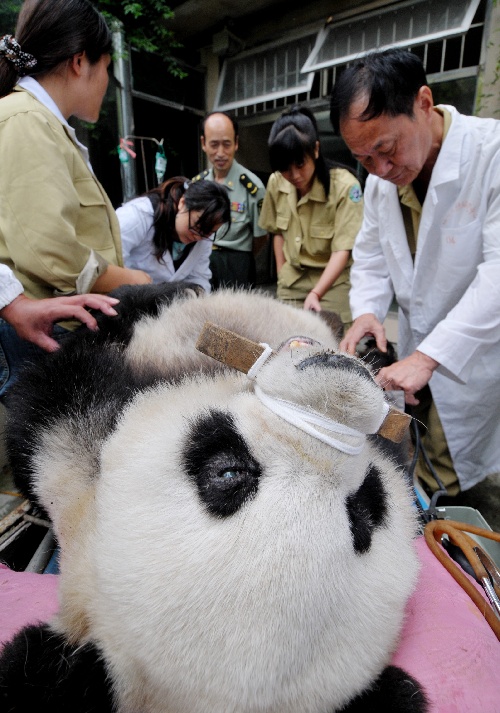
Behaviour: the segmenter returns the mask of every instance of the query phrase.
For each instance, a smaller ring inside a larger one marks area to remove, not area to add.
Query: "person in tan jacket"
[[[19,15],[15,36],[5,35],[0,38],[0,240],[0,262],[10,268],[23,287],[25,296],[36,299],[91,292],[104,294],[123,284],[145,284],[152,280],[145,272],[123,267],[119,227],[115,212],[104,190],[93,173],[86,147],[79,142],[68,120],[71,115],[91,123],[97,121],[108,82],[108,66],[110,62],[111,34],[103,18],[87,0],[25,0]],[[11,349],[3,332],[0,340],[4,349]],[[54,329],[54,337],[58,338],[59,329]]]
[[[345,167],[327,162],[321,151],[317,126],[314,116],[307,108],[296,105],[285,111],[273,125],[268,142],[271,167],[275,171],[269,178],[259,222],[260,226],[274,235],[274,249],[278,277],[277,298],[312,311],[326,310],[339,314],[345,329],[351,325],[349,302],[351,251],[362,221],[363,201],[361,188],[355,176]]]

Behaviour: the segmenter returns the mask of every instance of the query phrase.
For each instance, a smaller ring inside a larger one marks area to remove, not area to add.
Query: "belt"
[[[212,251],[219,251],[238,252],[245,252],[247,251],[243,251],[234,249],[224,246],[213,244],[212,247]]]

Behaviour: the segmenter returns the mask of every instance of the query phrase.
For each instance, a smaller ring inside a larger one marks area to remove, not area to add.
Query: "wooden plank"
[[[400,443],[403,439],[411,421],[411,416],[393,407],[392,407],[388,413],[377,434],[396,443]]]
[[[220,327],[210,322],[206,322],[196,344],[196,349],[202,353],[213,358],[218,361],[242,372],[247,373],[264,351],[264,347],[229,330]]]

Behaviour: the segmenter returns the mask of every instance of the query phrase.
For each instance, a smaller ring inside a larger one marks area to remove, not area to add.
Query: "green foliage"
[[[22,3],[22,0],[1,0],[0,5],[0,36],[7,34],[14,34],[14,31],[18,13]]]
[[[144,0],[140,2],[130,2],[126,0],[96,0],[95,5],[107,19],[111,25],[114,19],[120,21],[123,25],[126,39],[132,47],[142,51],[158,54],[167,63],[169,71],[175,76],[184,77],[185,73],[181,70],[172,55],[172,50],[181,46],[168,26],[168,21],[172,19],[174,14],[164,0]]]
[[[175,15],[164,0],[142,0],[142,2],[131,2],[127,0],[95,0],[94,4],[97,8],[106,18],[110,27],[114,19],[120,21],[123,25],[127,42],[133,47],[139,50],[158,54],[166,63],[169,71],[175,76],[180,77],[186,76],[172,56],[172,50],[182,46],[175,38],[173,32],[168,27],[168,22]],[[0,36],[6,33],[13,34],[19,10],[22,4],[22,0],[0,0]]]

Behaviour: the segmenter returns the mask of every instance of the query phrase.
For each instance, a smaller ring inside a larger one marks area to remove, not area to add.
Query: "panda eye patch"
[[[182,458],[184,467],[188,475],[195,483],[201,500],[212,515],[224,517],[234,514],[249,499],[257,493],[261,467],[251,454],[248,445],[236,426],[232,417],[229,413],[211,409],[190,422],[189,433],[183,447]]]

